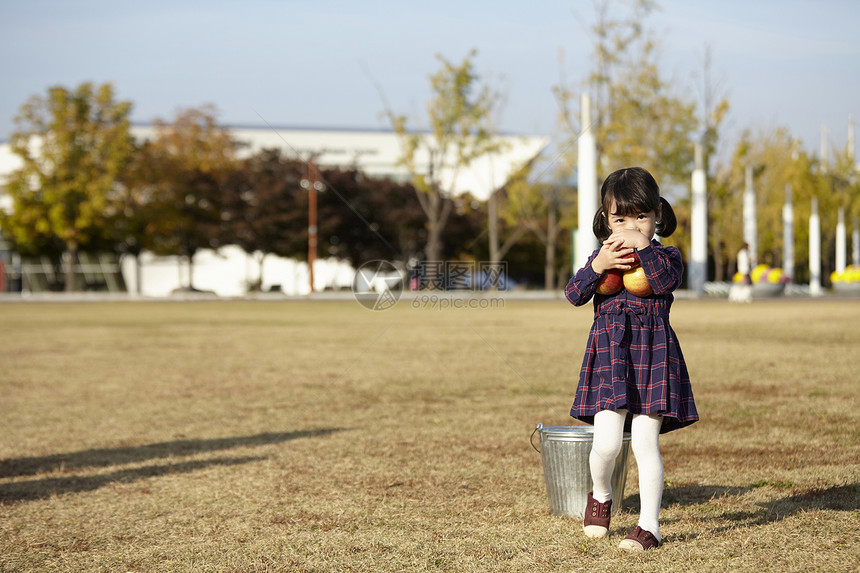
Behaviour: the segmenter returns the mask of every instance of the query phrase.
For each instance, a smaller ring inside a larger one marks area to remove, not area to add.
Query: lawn
[[[610,540],[586,540],[577,521],[549,515],[540,457],[528,443],[534,426],[566,424],[592,312],[560,301],[506,301],[495,308],[417,309],[405,299],[389,310],[373,312],[352,301],[25,303],[0,304],[0,571],[856,571],[860,562],[860,301],[830,299],[769,301],[740,306],[714,300],[677,302],[671,316],[690,368],[701,422],[660,438],[667,477],[661,519],[664,547],[641,556],[622,554],[615,546],[635,524],[638,501],[637,473],[632,457],[622,512],[612,522]]]

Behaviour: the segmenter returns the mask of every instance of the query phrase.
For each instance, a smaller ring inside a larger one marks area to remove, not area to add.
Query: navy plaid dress
[[[565,295],[572,304],[580,307],[594,297],[595,318],[589,334],[574,403],[570,415],[591,425],[597,411],[626,409],[633,414],[658,414],[663,416],[661,434],[695,423],[698,417],[688,373],[678,340],[669,323],[669,311],[674,299],[672,292],[681,283],[683,264],[679,250],[653,241],[650,246],[638,250],[640,261],[654,294],[647,297],[638,297],[623,289],[615,295],[603,296],[595,292],[600,276],[592,270],[591,263],[599,251],[592,253],[586,265],[575,274],[565,289]]]

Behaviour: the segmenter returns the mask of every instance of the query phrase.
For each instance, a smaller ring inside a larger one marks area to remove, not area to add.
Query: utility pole
[[[308,258],[310,293],[314,293],[314,264],[317,257],[318,228],[317,225],[317,192],[325,190],[325,186],[322,181],[317,167],[313,160],[308,160],[307,165],[306,176],[301,182],[301,186],[308,190],[309,203],[308,230]]]

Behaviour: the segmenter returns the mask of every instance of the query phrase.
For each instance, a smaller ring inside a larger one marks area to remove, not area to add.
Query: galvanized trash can
[[[533,432],[530,440],[534,448],[541,453],[550,510],[553,515],[583,519],[588,495],[593,485],[590,473],[589,460],[593,439],[593,426],[554,426],[544,427],[540,422]],[[613,496],[611,515],[616,515],[621,507],[627,475],[627,464],[631,438],[629,432],[623,434],[622,448],[617,458],[611,481]],[[540,450],[534,444],[534,433],[539,433]]]

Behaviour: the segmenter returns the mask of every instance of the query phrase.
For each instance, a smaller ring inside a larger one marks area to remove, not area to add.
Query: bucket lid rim
[[[593,426],[591,425],[581,424],[583,425],[566,425],[542,426],[538,431],[563,432],[570,432],[574,433],[589,432],[593,432]]]
[[[571,425],[541,426],[536,429],[537,432],[548,439],[559,438],[565,438],[569,440],[578,440],[576,439],[591,440],[593,437],[594,426],[583,424],[581,425]],[[623,432],[623,439],[626,441],[630,439],[630,432]]]

